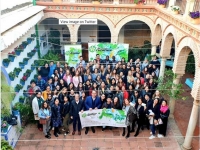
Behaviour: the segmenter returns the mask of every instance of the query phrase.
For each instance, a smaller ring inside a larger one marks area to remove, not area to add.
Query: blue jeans
[[[150,124],[150,129],[152,133],[152,135],[155,135],[155,125],[154,124]]]

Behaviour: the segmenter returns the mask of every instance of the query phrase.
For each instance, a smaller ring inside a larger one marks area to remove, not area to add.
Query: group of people
[[[38,69],[38,76],[36,80],[32,80],[27,91],[31,101],[33,111],[35,116],[35,120],[38,120],[38,129],[44,132],[46,138],[51,138],[50,130],[54,129],[54,134],[57,138],[61,134],[61,130],[64,131],[64,136],[70,133],[68,124],[73,123],[73,128],[72,135],[74,135],[78,127],[78,135],[81,135],[81,123],[79,113],[84,111],[96,109],[114,109],[123,110],[127,113],[125,123],[127,127],[123,129],[122,136],[129,138],[131,132],[135,132],[134,137],[138,136],[139,132],[144,129],[144,127],[151,130],[151,134],[149,138],[152,139],[156,137],[156,129],[158,129],[158,137],[161,138],[166,136],[168,117],[170,112],[167,103],[156,88],[157,86],[156,80],[158,79],[160,63],[155,56],[150,63],[146,58],[142,63],[139,58],[134,62],[131,58],[127,63],[123,57],[120,61],[116,61],[114,55],[111,60],[107,55],[105,60],[100,59],[100,56],[97,54],[95,59],[86,63],[81,55],[79,61],[76,66],[70,67],[67,62],[63,66],[58,62],[56,64],[52,61],[39,68]],[[47,123],[41,124],[39,119],[45,119]],[[103,126],[102,131],[108,128],[112,131],[112,127],[107,127]],[[88,134],[89,127],[86,127],[85,134]],[[95,127],[91,127],[92,132],[95,133]]]

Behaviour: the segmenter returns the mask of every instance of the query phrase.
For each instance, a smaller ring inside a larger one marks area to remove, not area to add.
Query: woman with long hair
[[[51,109],[52,113],[52,122],[54,129],[54,133],[55,137],[58,137],[59,132],[59,128],[62,124],[62,122],[61,118],[62,120],[61,115],[61,107],[59,103],[59,99],[57,97],[54,102],[54,104]]]
[[[64,97],[67,96],[67,88],[65,86],[59,93],[58,97],[60,105],[61,103],[61,106],[64,102]]]
[[[125,128],[124,126],[122,136],[125,136],[125,129],[127,129],[127,133],[126,138],[129,138],[130,136],[130,127],[134,121],[134,115],[135,115],[137,114],[136,109],[132,106],[130,105],[130,101],[128,99],[124,99],[124,102],[123,109],[126,113],[127,114],[125,123],[127,127]]]
[[[53,77],[57,76],[59,79],[60,77],[59,72],[56,68],[54,71],[54,72],[51,77],[55,78]]]
[[[105,80],[106,74],[106,68],[105,70],[104,65],[101,65],[100,68],[100,76],[102,80]]]
[[[86,69],[86,71],[84,75],[84,81],[85,83],[88,79],[88,76],[91,75],[90,69]]]
[[[75,89],[73,82],[71,82],[68,87],[67,91],[68,91],[69,94],[70,92],[70,91]]]
[[[79,71],[76,71],[75,76],[73,78],[74,87],[77,88],[80,81],[81,82],[82,82],[82,78],[79,73]]]
[[[72,77],[70,73],[70,71],[71,70],[67,69],[65,75],[64,74],[63,78],[68,85],[72,82]]]
[[[99,96],[106,93],[106,86],[104,81],[102,81],[98,89],[98,94]]]
[[[161,95],[159,90],[156,90],[155,93],[154,93],[152,98],[154,99],[157,98],[159,99],[159,104],[161,105],[163,100],[164,100],[163,96]]]
[[[113,79],[114,78],[115,80],[117,73],[116,69],[113,69],[110,75],[111,79]]]
[[[109,74],[109,76],[112,71],[112,68],[110,64],[108,64],[106,70],[105,71],[105,75]]]
[[[121,91],[122,89],[122,87],[125,86],[125,82],[124,84],[122,77],[121,79],[120,77],[117,84],[120,89]]]
[[[53,85],[55,88],[58,84],[59,86],[59,79],[57,75],[55,75],[53,79]]]
[[[51,112],[51,110],[47,102],[46,101],[42,103],[42,106],[40,110],[39,111],[38,116],[40,119],[44,119],[46,120],[46,124],[43,124],[43,132],[46,138],[50,139],[51,137],[51,135],[49,131],[50,129]]]
[[[122,108],[120,104],[120,101],[118,97],[116,96],[115,95],[113,102],[113,108],[116,109],[121,110]]]
[[[67,88],[67,82],[66,84],[65,80],[61,79],[59,81],[60,88],[63,89],[64,87]]]
[[[63,78],[65,74],[65,72],[62,67],[59,69],[59,75],[60,79],[64,79]]]
[[[98,87],[99,87],[102,81],[101,76],[99,74],[96,78],[95,82],[97,83]]]
[[[160,108],[160,117],[162,121],[162,123],[163,124],[159,125],[159,131],[158,138],[164,138],[162,137],[166,136],[167,127],[168,119],[170,112],[169,108],[167,104],[167,101],[165,100],[163,100]]]

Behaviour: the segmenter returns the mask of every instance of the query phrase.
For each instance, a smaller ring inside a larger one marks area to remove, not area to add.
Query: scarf
[[[162,104],[160,110],[163,114],[164,113],[168,110],[168,106],[162,106]]]

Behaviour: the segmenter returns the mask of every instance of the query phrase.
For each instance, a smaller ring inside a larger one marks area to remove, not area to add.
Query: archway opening
[[[98,21],[97,25],[82,25],[79,27],[78,34],[78,43],[79,41],[82,45],[82,50],[84,51],[83,56],[84,60],[88,60],[88,43],[96,43],[101,42],[110,43],[111,41],[111,33],[109,27],[102,21],[98,20]]]
[[[65,25],[59,25],[59,20],[56,18],[48,18],[44,20],[38,25],[39,34],[40,46],[41,55],[43,56],[50,50],[54,51],[56,53],[63,54],[64,46],[65,45],[70,43],[70,33],[68,27]]]
[[[122,43],[129,44],[129,59],[133,59],[134,60],[138,58],[143,59],[147,56],[146,55],[151,53],[151,42],[150,44],[151,38],[151,31],[149,26],[145,23],[141,21],[138,21],[134,20],[136,21],[131,21],[125,24],[120,30],[118,37],[118,43]]]

